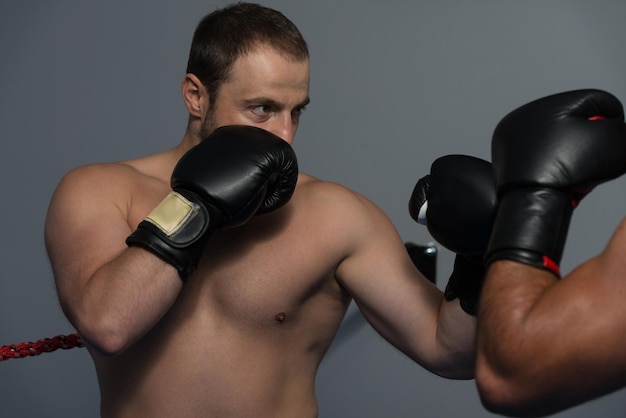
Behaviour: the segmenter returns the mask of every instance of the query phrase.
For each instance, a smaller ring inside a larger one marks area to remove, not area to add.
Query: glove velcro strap
[[[200,202],[199,196],[187,191],[171,191],[163,200],[139,225],[138,227],[126,240],[127,246],[140,246],[150,250],[165,261],[177,268],[182,279],[186,280],[189,274],[196,268],[204,246],[204,242],[212,229],[211,222],[216,216],[209,212],[210,206]]]
[[[574,206],[571,194],[549,189],[527,189],[508,190],[502,197],[500,202],[488,248],[486,259],[487,264],[499,259],[509,259],[531,265],[548,270],[560,277],[559,265],[562,255]]]

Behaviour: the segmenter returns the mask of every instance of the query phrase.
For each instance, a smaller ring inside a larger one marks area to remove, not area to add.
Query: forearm
[[[475,354],[475,340],[476,318],[468,314],[462,310],[458,299],[447,301],[442,297],[438,318],[435,340],[436,347],[435,352],[440,355],[439,369],[438,374],[444,377],[455,379],[470,379],[474,377]]]
[[[626,221],[623,221],[604,251],[579,266],[559,281],[547,271],[512,261],[498,261],[490,267],[482,297],[479,318],[476,378],[482,401],[489,410],[503,414],[521,416],[543,416],[609,393],[626,385],[626,360],[623,355],[623,348],[626,343],[626,311],[623,301],[626,266],[623,250],[626,246]]]
[[[509,261],[500,261],[493,264],[489,269],[481,297],[479,315],[478,338],[480,354],[489,354],[489,359],[495,359],[494,366],[500,365],[507,369],[512,368],[514,359],[520,359],[520,364],[525,364],[525,360],[518,357],[526,355],[523,351],[514,357],[511,352],[520,342],[524,342],[524,337],[520,333],[532,331],[533,309],[537,309],[541,297],[557,280],[555,276],[546,271],[531,267],[525,264]],[[539,316],[540,320],[545,321],[545,317]]]
[[[477,338],[477,362],[476,377],[481,398],[488,409],[500,413],[526,415],[544,415],[555,405],[572,402],[572,390],[582,387],[579,377],[571,366],[577,348],[576,328],[581,327],[583,318],[577,312],[578,307],[574,299],[568,302],[569,307],[564,305],[553,297],[557,278],[548,271],[512,261],[498,261],[490,267],[482,294],[479,316]],[[574,386],[567,388],[568,382]]]
[[[73,297],[64,304],[64,309],[73,324],[86,341],[103,353],[111,355],[121,352],[140,338],[153,327],[156,322],[166,313],[175,300],[182,286],[182,282],[176,269],[149,252],[139,248],[127,248],[120,255],[99,268]]]

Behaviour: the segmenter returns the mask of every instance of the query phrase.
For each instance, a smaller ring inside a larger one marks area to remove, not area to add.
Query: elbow
[[[128,345],[118,338],[117,340],[115,336],[100,334],[91,338],[88,334],[84,338],[85,342],[101,356],[104,357],[114,357],[120,354],[125,351]]]
[[[87,344],[92,348],[97,351],[98,354],[105,357],[113,357],[119,355],[129,347],[130,343],[122,331],[105,324],[98,324],[94,323],[92,324],[83,326],[78,329],[79,333]]]
[[[513,417],[542,417],[547,415],[537,403],[532,391],[532,387],[524,383],[527,380],[522,376],[517,374],[509,370],[502,372],[483,359],[479,354],[476,367],[476,383],[481,402],[484,408],[490,412],[495,414]]]
[[[106,357],[114,357],[126,350],[130,344],[123,332],[118,328],[110,326],[105,320],[101,323],[95,322],[83,324],[76,328],[84,341],[100,355]]]
[[[85,343],[99,354],[105,357],[113,357],[125,351],[131,344],[129,336],[120,322],[115,320],[108,315],[95,315],[92,313],[81,313],[75,312],[69,315],[66,310],[66,315]]]
[[[517,409],[518,401],[514,390],[511,386],[510,382],[498,376],[494,375],[491,370],[477,366],[476,371],[476,383],[481,402],[484,408],[490,412],[496,414],[508,416],[520,416],[515,413]]]

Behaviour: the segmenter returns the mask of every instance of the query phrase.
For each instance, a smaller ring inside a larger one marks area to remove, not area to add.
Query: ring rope
[[[75,334],[63,335],[59,335],[52,338],[46,338],[33,342],[25,342],[17,344],[11,344],[0,347],[0,361],[16,358],[21,358],[38,355],[44,353],[51,352],[60,349],[70,349],[76,347],[83,347],[84,343],[78,334],[74,333]]]

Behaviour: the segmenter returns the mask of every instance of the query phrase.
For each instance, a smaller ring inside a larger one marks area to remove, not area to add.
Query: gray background
[[[325,0],[303,2],[275,0],[262,2],[282,11],[298,25],[309,42],[312,59],[311,104],[305,114],[295,143],[302,171],[343,184],[368,196],[389,214],[405,240],[424,244],[432,241],[426,230],[409,219],[406,203],[416,180],[427,172],[434,158],[449,153],[466,153],[488,159],[491,130],[505,113],[530,100],[561,91],[589,87],[604,88],[626,101],[626,57],[624,50],[626,3],[620,0],[541,1]],[[179,90],[192,33],[199,18],[225,1],[41,1],[7,2],[0,3],[0,117],[2,200],[0,207],[0,346],[73,332],[58,306],[42,238],[43,222],[51,194],[63,174],[77,165],[130,158],[163,150],[177,143],[185,130],[186,116]],[[375,334],[352,307],[336,340],[319,371],[317,387],[322,417],[485,417],[473,383],[444,380],[422,370]],[[83,348],[0,362],[0,417],[68,416],[96,417],[98,409],[97,386],[91,360]],[[625,177],[596,189],[576,210],[562,265],[564,272],[601,250],[625,212]],[[626,392],[622,391],[558,415],[564,417],[624,417],[626,409]],[[438,260],[440,287],[449,273],[453,254],[441,249]]]

